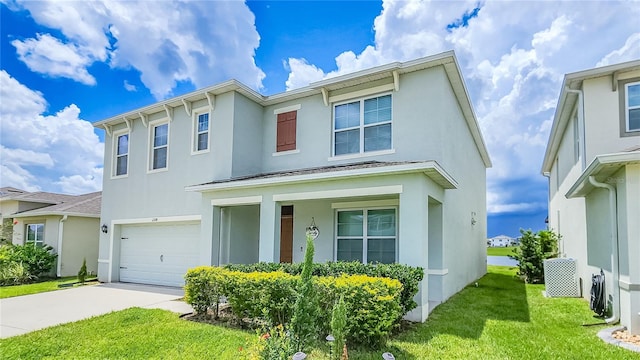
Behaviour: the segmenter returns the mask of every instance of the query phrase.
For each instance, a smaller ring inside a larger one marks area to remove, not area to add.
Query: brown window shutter
[[[296,133],[297,111],[289,112],[278,114],[277,119],[277,152],[291,150],[296,150]]]

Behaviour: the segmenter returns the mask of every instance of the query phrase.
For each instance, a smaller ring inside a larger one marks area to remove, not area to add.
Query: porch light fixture
[[[477,222],[475,218],[476,216],[476,212],[471,212],[471,224],[472,226],[476,224]]]
[[[101,227],[101,229],[102,233],[106,234],[108,231],[108,226],[105,224],[104,223]]]
[[[314,218],[312,216],[312,220],[311,225],[306,228],[306,235],[311,237],[314,241],[315,240],[318,238],[320,231],[318,227],[316,226]]]

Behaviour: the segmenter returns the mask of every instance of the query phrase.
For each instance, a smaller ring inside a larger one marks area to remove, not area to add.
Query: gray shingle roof
[[[9,199],[19,201],[51,204],[37,209],[20,212],[12,216],[16,217],[55,215],[69,215],[93,217],[99,217],[101,206],[101,192],[96,192],[80,195],[71,195],[43,192],[23,192],[20,194],[13,192],[17,194],[10,196],[0,198],[5,201]],[[1,188],[0,192],[4,192],[5,188]]]

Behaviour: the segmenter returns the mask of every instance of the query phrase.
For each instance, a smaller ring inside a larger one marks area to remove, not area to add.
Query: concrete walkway
[[[22,334],[60,324],[72,322],[100,315],[133,307],[165,309],[181,314],[194,311],[188,304],[178,300],[184,296],[184,291],[180,288],[174,288],[145,285],[117,283],[90,285],[30,295],[0,299],[0,338],[5,338]]]

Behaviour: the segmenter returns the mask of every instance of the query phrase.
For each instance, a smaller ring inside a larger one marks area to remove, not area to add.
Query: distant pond
[[[510,258],[507,256],[487,256],[487,264],[489,265],[506,266],[518,266],[518,261]]]

